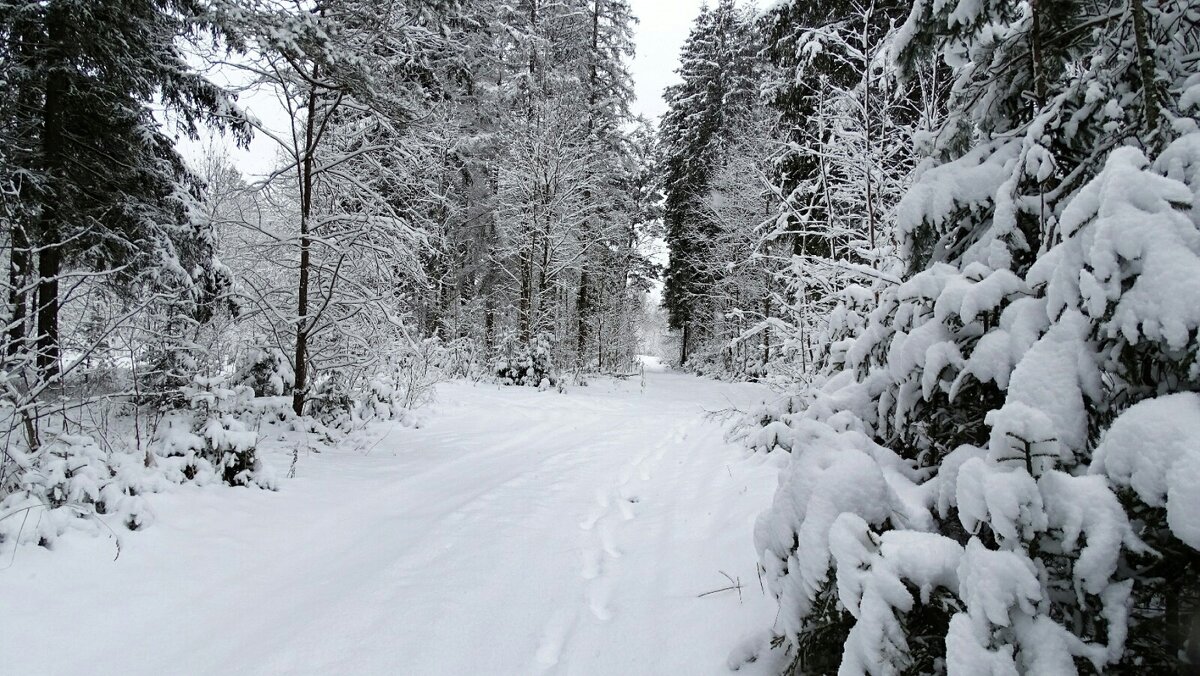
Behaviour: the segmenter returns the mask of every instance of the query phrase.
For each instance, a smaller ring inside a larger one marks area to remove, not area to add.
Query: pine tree
[[[1,57],[13,66],[3,115],[4,137],[15,141],[8,159],[17,185],[9,193],[15,246],[11,274],[9,356],[32,350],[43,379],[57,378],[60,356],[59,315],[67,290],[60,287],[64,274],[76,269],[104,276],[106,285],[128,294],[153,277],[153,284],[199,303],[222,283],[213,272],[210,238],[190,221],[189,209],[200,188],[152,112],[156,103],[165,107],[176,132],[195,138],[200,124],[233,130],[240,142],[248,139],[248,126],[232,106],[229,96],[188,67],[178,40],[221,36],[222,28],[204,4],[187,0],[131,0],[101,3],[0,3]]]
[[[934,155],[939,161],[952,160],[984,143],[994,143],[994,157],[1014,159],[1010,185],[1005,189],[1005,221],[994,225],[986,216],[990,209],[953,221],[954,227],[926,222],[911,224],[912,269],[952,258],[982,259],[989,248],[991,264],[1025,269],[1039,253],[1060,239],[1053,220],[1063,201],[1099,170],[1108,152],[1133,138],[1148,148],[1162,148],[1179,132],[1164,122],[1180,118],[1173,99],[1164,98],[1163,91],[1184,81],[1191,72],[1188,55],[1197,43],[1194,31],[1180,28],[1194,24],[1188,2],[1173,2],[1150,8],[1140,1],[1115,0],[1101,3],[1057,2],[1019,5],[1003,2],[986,2],[968,7],[917,5],[900,32],[895,49],[902,66],[912,73],[922,60],[942,56],[956,64],[949,114],[938,130]],[[997,26],[1003,27],[1005,39],[995,40]],[[999,241],[993,246],[989,229]]]
[[[624,298],[625,275],[621,274],[628,266],[608,255],[615,250],[624,252],[616,258],[627,258],[631,241],[627,234],[605,232],[607,224],[622,217],[623,207],[619,202],[628,196],[615,171],[624,164],[623,129],[630,120],[629,108],[633,98],[632,79],[625,62],[633,55],[633,16],[626,0],[591,0],[591,21],[584,79],[587,95],[587,132],[592,153],[607,158],[598,165],[602,173],[590,177],[584,198],[591,206],[592,213],[582,226],[582,239],[587,243],[580,266],[578,288],[575,301],[576,327],[576,362],[580,367],[589,360],[589,334],[594,334],[598,368],[603,368],[602,341],[604,299]],[[604,291],[618,279],[621,288]]]
[[[702,9],[682,49],[678,72],[683,82],[668,88],[663,95],[669,104],[660,126],[660,142],[666,235],[672,259],[666,275],[664,299],[672,328],[681,332],[680,362],[685,362],[696,339],[692,334],[705,325],[703,298],[711,282],[699,269],[697,241],[710,235],[700,214],[700,201],[708,194],[712,177],[741,122],[746,118],[756,91],[753,55],[757,52],[747,20],[732,0],[722,0],[714,10]]]

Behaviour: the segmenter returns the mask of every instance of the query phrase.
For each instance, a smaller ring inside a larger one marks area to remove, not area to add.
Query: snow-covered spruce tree
[[[555,380],[552,360],[553,350],[553,343],[550,335],[543,333],[538,336],[532,345],[526,345],[522,342],[512,345],[508,354],[500,359],[496,366],[496,376],[501,384],[536,387],[542,389],[554,386]]]
[[[1190,3],[1133,4],[917,4],[903,31],[899,54],[912,68],[922,53],[945,55],[956,76],[947,122],[939,129],[933,160],[898,208],[898,228],[908,273],[900,284],[884,282],[844,310],[843,334],[820,386],[797,394],[787,412],[755,434],[756,445],[792,451],[771,510],[760,519],[755,535],[769,587],[782,606],[775,633],[804,670],[850,673],[1075,673],[1080,670],[1139,673],[1186,671],[1191,657],[1198,542],[1189,519],[1197,506],[1195,406],[1200,385],[1196,275],[1200,267],[1200,213],[1197,209],[1197,79],[1185,65],[1197,38]]]
[[[705,301],[713,281],[699,268],[705,264],[699,242],[712,239],[712,220],[707,218],[702,201],[709,193],[714,172],[720,166],[741,122],[748,115],[757,90],[754,55],[757,49],[748,16],[731,0],[723,0],[713,9],[702,8],[682,49],[678,72],[682,81],[663,92],[669,108],[660,122],[659,141],[664,221],[671,262],[665,278],[664,299],[672,328],[680,333],[680,363],[687,363],[691,349],[702,339],[713,309]]]
[[[181,294],[199,296],[205,289],[205,241],[188,217],[188,205],[198,186],[153,115],[151,102],[165,104],[178,133],[196,137],[201,122],[221,129],[229,123],[241,141],[247,139],[248,125],[231,107],[228,95],[186,65],[178,40],[221,35],[222,28],[205,5],[193,1],[128,1],[105,3],[5,3],[0,6],[3,60],[13,65],[3,116],[6,138],[19,139],[7,158],[21,178],[4,196],[17,202],[9,212],[22,220],[17,228],[30,253],[19,250],[14,269],[25,275],[37,267],[36,285],[25,279],[10,280],[11,289],[23,290],[24,304],[35,311],[9,332],[15,352],[36,351],[39,371],[51,375],[59,370],[59,308],[70,301],[60,287],[61,276],[76,270],[101,275],[112,288],[143,291],[148,276],[159,276],[154,285],[182,286]],[[180,296],[174,288],[161,297]]]
[[[578,266],[578,289],[575,295],[575,362],[579,370],[590,364],[594,355],[596,370],[617,367],[617,351],[605,351],[606,344],[633,335],[628,327],[619,327],[629,318],[627,286],[638,256],[633,248],[636,243],[636,208],[628,202],[637,194],[626,173],[638,171],[624,128],[632,121],[629,108],[633,98],[633,84],[627,63],[633,56],[633,32],[636,21],[626,0],[590,0],[591,22],[581,77],[586,93],[588,142],[593,155],[602,158],[588,178],[584,198],[591,208],[581,228],[582,259]]]
[[[215,478],[229,485],[245,485],[252,484],[264,487],[274,487],[274,477],[258,458],[256,452],[258,433],[247,426],[239,417],[253,393],[249,388],[226,388],[223,377],[196,376],[192,383],[182,389],[193,417],[190,433],[176,439],[169,431],[162,441],[168,458],[182,453],[183,460],[182,471],[188,480]]]
[[[290,364],[282,350],[270,344],[265,336],[257,336],[249,345],[244,345],[235,366],[235,370],[231,378],[231,385],[237,387],[246,386],[257,396],[281,396],[289,394],[293,385],[293,376]]]

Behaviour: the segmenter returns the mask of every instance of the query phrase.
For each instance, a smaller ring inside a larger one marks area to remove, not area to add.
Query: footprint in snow
[[[580,522],[579,527],[585,531],[589,531],[593,529],[596,524],[603,515],[603,509],[595,509],[589,517],[585,521]]]
[[[542,636],[539,647],[536,653],[536,657],[539,667],[538,671],[544,673],[558,663],[563,645],[574,624],[574,620],[568,610],[559,610],[551,618],[543,629]]]
[[[606,621],[612,618],[613,614],[610,607],[611,593],[611,582],[605,579],[601,579],[594,582],[589,593],[589,607],[595,617],[599,620]]]
[[[600,539],[604,551],[610,558],[620,558],[622,554],[616,546],[611,524],[602,524],[600,530]]]
[[[581,577],[586,580],[591,580],[596,578],[600,575],[603,553],[598,547],[587,545],[582,554],[582,558]]]
[[[620,511],[624,520],[628,521],[633,519],[636,515],[633,509],[632,505],[637,503],[639,500],[635,497],[623,499],[619,504]]]

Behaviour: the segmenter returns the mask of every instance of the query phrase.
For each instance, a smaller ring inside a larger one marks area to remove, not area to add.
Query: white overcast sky
[[[666,110],[661,93],[666,86],[677,81],[675,70],[678,66],[679,51],[687,36],[692,23],[706,0],[629,0],[631,8],[640,21],[635,28],[636,54],[632,67],[636,98],[634,112],[655,120]]]

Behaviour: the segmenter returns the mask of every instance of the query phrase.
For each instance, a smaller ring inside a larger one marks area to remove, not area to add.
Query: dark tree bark
[[[314,86],[309,93],[307,105],[306,136],[305,150],[301,168],[301,194],[300,251],[297,308],[297,320],[294,359],[293,411],[298,416],[302,415],[307,394],[308,382],[308,335],[311,328],[308,317],[309,303],[310,250],[311,246],[310,223],[312,208],[313,174],[313,157],[315,150],[315,121],[318,95]],[[318,80],[320,66],[314,66],[312,76],[314,82]]]

